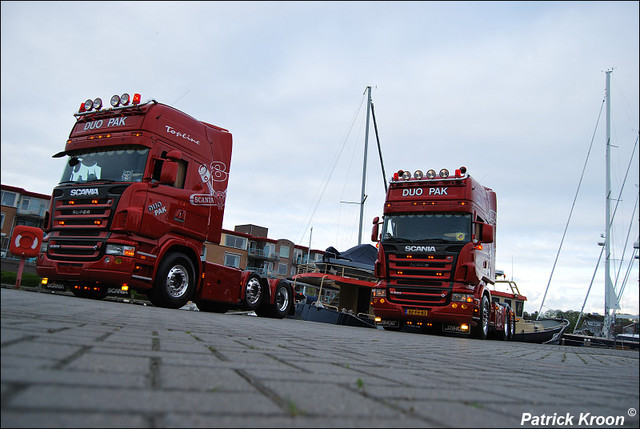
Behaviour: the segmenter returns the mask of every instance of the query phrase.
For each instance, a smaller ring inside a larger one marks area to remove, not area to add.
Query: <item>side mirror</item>
[[[379,240],[379,223],[380,225],[379,217],[375,217],[373,220],[373,227],[371,237],[371,241],[376,242],[380,241]]]

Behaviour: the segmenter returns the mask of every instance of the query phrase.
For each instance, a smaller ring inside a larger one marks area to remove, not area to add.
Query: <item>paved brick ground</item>
[[[503,427],[519,427],[528,412],[532,417],[523,426],[540,426],[542,416],[553,417],[545,426],[584,427],[585,417],[594,417],[592,426],[619,426],[638,427],[639,351],[554,346],[425,335],[329,325],[320,323],[165,309],[111,301],[95,301],[60,295],[2,288],[1,293],[1,343],[2,427]],[[571,416],[568,422],[556,419]]]

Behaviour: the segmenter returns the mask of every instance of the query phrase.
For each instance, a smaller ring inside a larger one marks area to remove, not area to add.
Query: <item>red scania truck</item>
[[[100,98],[82,103],[64,150],[53,157],[68,157],[60,182],[53,190],[50,206],[45,218],[45,236],[37,262],[37,273],[47,281],[70,288],[74,295],[102,299],[109,293],[121,294],[134,289],[146,294],[154,305],[169,308],[180,308],[190,301],[195,302],[200,310],[222,312],[232,308],[254,309],[258,315],[281,318],[293,311],[293,290],[286,280],[264,278],[255,273],[208,262],[206,256],[207,244],[220,242],[232,150],[232,136],[226,129],[200,121],[174,108],[152,100],[141,104],[140,95],[113,95],[110,108],[104,109]]]
[[[382,222],[377,216],[373,222],[372,240],[379,242],[378,258],[375,264],[375,275],[380,280],[372,292],[372,305],[378,324],[386,329],[398,330],[406,326],[420,327],[425,332],[437,330],[456,333],[467,334],[483,339],[493,333],[504,339],[510,339],[514,333],[514,315],[508,305],[499,303],[492,298],[489,286],[495,279],[495,232],[497,208],[495,192],[480,184],[462,167],[450,175],[446,168],[437,173],[432,169],[425,174],[419,169],[413,175],[407,171],[398,171],[390,181],[384,205]]]

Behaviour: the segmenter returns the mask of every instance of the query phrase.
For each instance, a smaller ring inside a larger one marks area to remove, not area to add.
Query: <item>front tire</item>
[[[150,301],[156,306],[176,309],[184,306],[189,302],[196,288],[196,276],[194,267],[190,259],[181,253],[171,253],[162,262],[156,274],[154,285],[149,294]]]
[[[483,295],[481,302],[479,320],[478,324],[475,328],[474,336],[479,339],[485,340],[488,336],[489,332],[489,326],[490,306],[489,301],[486,295]]]

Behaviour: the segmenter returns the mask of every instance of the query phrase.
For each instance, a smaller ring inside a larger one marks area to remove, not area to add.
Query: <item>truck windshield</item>
[[[78,153],[77,152],[70,156],[69,160],[65,167],[60,183],[84,183],[92,181],[137,182],[142,180],[149,150],[148,148],[138,147],[127,147],[118,149],[104,150],[97,150]]]
[[[401,241],[423,241],[454,242],[458,243],[471,241],[471,214],[465,214],[431,213],[429,214],[416,214],[386,215],[384,221],[382,235],[382,241],[396,240]]]

